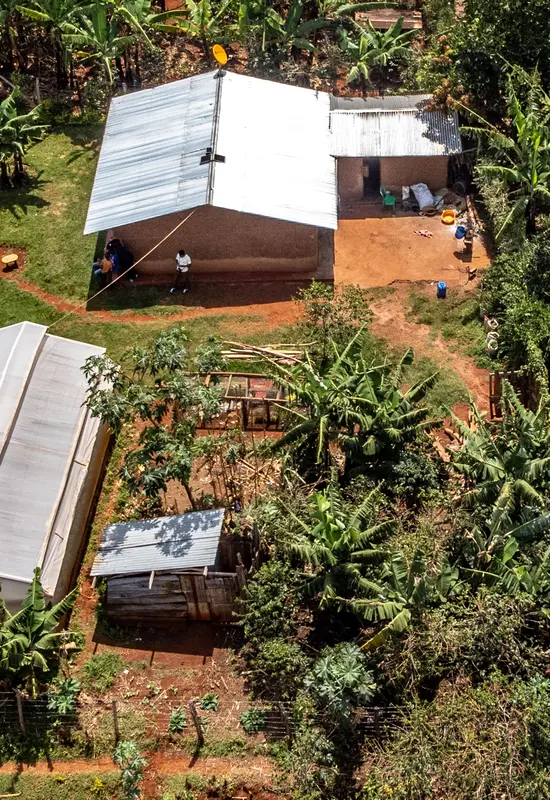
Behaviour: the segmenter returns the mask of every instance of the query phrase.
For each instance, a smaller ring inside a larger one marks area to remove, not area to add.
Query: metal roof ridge
[[[4,369],[0,378],[0,392],[12,361],[24,332],[27,327],[31,327],[42,328],[42,335],[35,348],[32,359],[29,363],[29,367],[25,379],[21,384],[21,388],[13,412],[9,425],[6,428],[3,439],[0,443],[0,467],[3,459],[17,420],[31,379],[40,353],[43,347],[47,331],[47,326],[43,326],[37,323],[33,323],[28,321],[24,321],[20,324],[20,329],[12,346]]]

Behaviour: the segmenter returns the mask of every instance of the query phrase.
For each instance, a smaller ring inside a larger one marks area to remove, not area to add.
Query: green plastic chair
[[[395,214],[396,204],[396,200],[389,190],[382,186],[380,186],[380,194],[382,198],[383,202],[383,210],[385,207],[389,207],[392,209],[392,213]]]

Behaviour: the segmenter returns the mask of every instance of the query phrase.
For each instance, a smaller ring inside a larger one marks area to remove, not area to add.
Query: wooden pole
[[[204,733],[202,727],[200,718],[196,710],[195,701],[190,699],[189,706],[191,717],[195,727],[197,734],[198,744],[201,748],[204,744]]]
[[[20,691],[16,688],[15,693],[18,714],[19,722],[20,727],[23,734],[26,734],[23,711],[21,695]]]
[[[120,739],[120,733],[118,713],[118,703],[115,698],[112,702],[113,719],[114,727],[115,745],[119,743]]]

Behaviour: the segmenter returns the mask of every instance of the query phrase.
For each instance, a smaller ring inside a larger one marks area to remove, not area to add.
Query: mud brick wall
[[[318,228],[311,226],[303,225],[206,206],[197,208],[194,214],[182,227],[143,262],[139,265],[139,271],[148,274],[174,273],[176,252],[183,248],[191,255],[194,273],[223,272],[294,272],[299,271],[310,272],[316,270],[318,261]],[[136,259],[143,255],[190,212],[186,211],[116,228],[115,233],[132,251]]]
[[[426,183],[431,190],[435,191],[447,186],[448,156],[417,157],[393,157],[380,159],[380,177],[381,185],[398,193],[396,196],[400,197],[401,186],[409,186],[416,183]]]

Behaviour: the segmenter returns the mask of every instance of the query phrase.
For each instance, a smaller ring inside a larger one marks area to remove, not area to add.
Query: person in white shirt
[[[189,268],[192,262],[190,256],[182,249],[178,251],[176,258],[176,274],[174,283],[170,291],[172,293],[178,288],[181,278],[184,282],[183,294],[187,293],[189,290]]]

